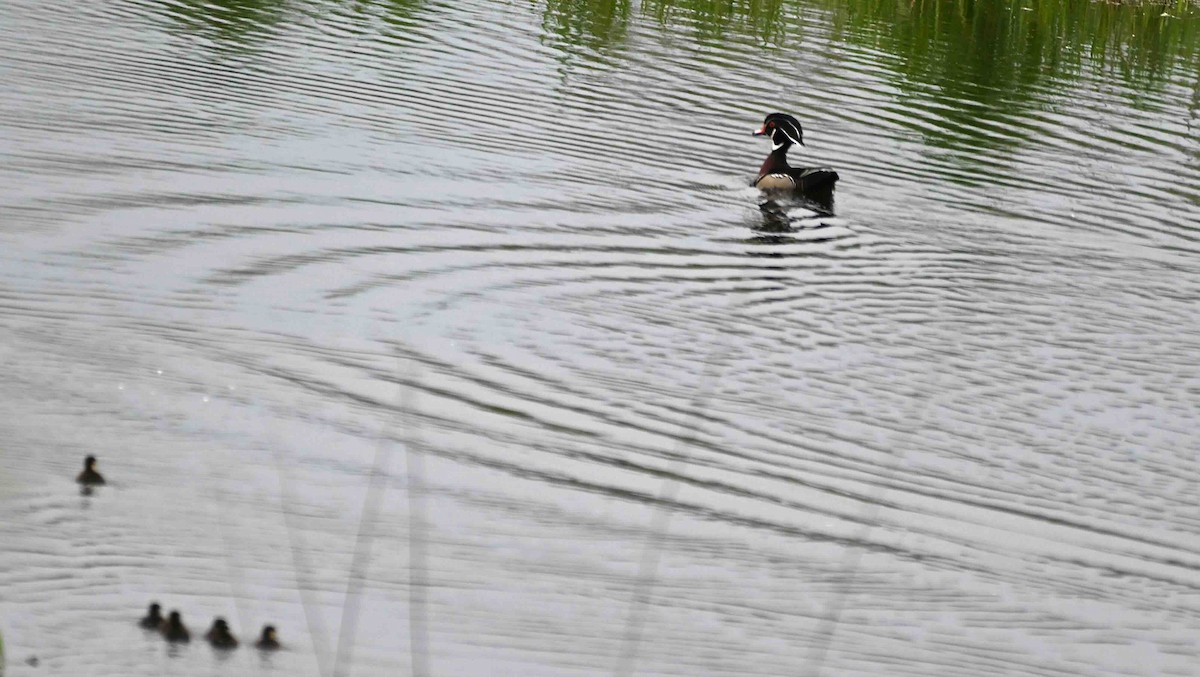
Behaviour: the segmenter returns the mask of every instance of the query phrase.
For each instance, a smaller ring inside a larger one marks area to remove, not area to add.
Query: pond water
[[[1200,8],[1187,3],[1114,5],[1078,1],[684,0],[97,0],[4,0],[0,13],[0,624],[11,675],[1196,675],[1200,621]],[[792,162],[836,168],[841,177],[831,215],[802,202],[767,204],[749,185],[768,147],[749,133],[773,110],[797,115],[807,133]],[[152,599],[179,610],[196,635],[222,614],[247,644],[266,622],[277,626],[285,651],[216,653],[200,642],[172,649],[134,624]],[[84,496],[71,481],[91,452],[110,484]]]

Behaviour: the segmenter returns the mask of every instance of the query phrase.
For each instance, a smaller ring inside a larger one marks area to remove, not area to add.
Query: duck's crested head
[[[221,617],[217,617],[214,619],[213,626],[214,629],[223,631],[228,630],[228,626],[226,620]]]
[[[271,642],[276,641],[276,630],[274,626],[271,625],[267,625],[263,628],[261,637],[262,641]]]
[[[772,143],[772,150],[776,151],[794,144],[804,145],[802,129],[798,120],[790,115],[776,112],[766,116],[761,128],[754,132],[754,136],[770,136]]]
[[[180,611],[174,610],[169,613],[168,621],[173,625],[177,625],[182,623]]]
[[[156,602],[154,602],[149,605],[149,611],[150,615],[155,616],[161,616],[161,606]]]
[[[84,465],[85,469],[94,469],[94,467],[97,462],[97,457],[90,455],[85,458]]]

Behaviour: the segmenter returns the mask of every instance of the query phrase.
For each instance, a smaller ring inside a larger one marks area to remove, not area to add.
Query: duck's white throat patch
[[[781,124],[772,135],[772,151],[777,150],[786,143],[790,143],[796,145],[801,145],[799,134],[794,134]],[[780,140],[781,135],[786,141]]]

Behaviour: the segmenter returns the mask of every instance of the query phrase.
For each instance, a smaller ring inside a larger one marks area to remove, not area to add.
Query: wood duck
[[[168,641],[185,643],[190,641],[190,634],[186,627],[182,622],[180,612],[173,610],[170,613],[168,618],[161,627],[161,632]]]
[[[265,625],[260,638],[256,643],[256,647],[263,650],[273,650],[280,649],[281,645],[278,641],[276,635],[276,631],[274,627],[270,625]]]
[[[761,128],[754,132],[754,136],[769,136],[772,143],[772,151],[762,165],[757,176],[752,185],[764,191],[789,191],[808,194],[813,193],[831,192],[838,177],[837,172],[827,168],[793,168],[788,164],[786,154],[793,144],[803,145],[801,124],[792,116],[781,113],[772,113],[767,115]]]
[[[89,455],[84,462],[84,470],[76,477],[76,482],[83,485],[103,485],[106,483],[102,475],[95,470],[95,466],[97,461],[96,457]]]
[[[212,626],[206,634],[205,638],[213,647],[221,649],[232,649],[238,647],[238,641],[231,633],[226,621],[222,617],[217,617],[214,621]]]
[[[161,614],[161,606],[157,603],[151,603],[148,609],[147,615],[139,621],[139,625],[143,628],[155,630],[159,629],[163,623],[164,619]]]

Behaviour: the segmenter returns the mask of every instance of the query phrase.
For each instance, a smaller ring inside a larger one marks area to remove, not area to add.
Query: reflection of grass
[[[900,57],[900,74],[914,82],[975,88],[976,94],[1033,88],[1047,81],[1078,76],[1085,68],[1110,70],[1134,87],[1152,89],[1160,85],[1176,65],[1200,74],[1200,10],[1193,0],[1173,0],[1114,4],[1092,0],[640,0],[543,0],[542,23],[544,33],[560,50],[598,57],[623,44],[632,21],[649,20],[707,47],[725,40],[755,41],[768,50],[793,48],[786,36],[800,36],[802,10],[830,25],[835,42],[866,46]],[[244,43],[267,36],[270,27],[293,17],[320,18],[322,8],[305,0],[294,3],[277,0],[165,0],[157,4],[187,30],[221,43]],[[404,23],[425,0],[333,0],[334,4],[353,13],[371,7],[370,14]]]
[[[805,36],[804,28],[827,27],[833,54],[844,54],[848,65],[863,48],[895,58],[867,57],[886,67],[907,108],[930,110],[942,122],[932,125],[913,123],[931,145],[948,149],[966,145],[996,149],[1011,147],[1025,132],[1020,119],[1074,82],[1098,76],[1150,95],[1171,84],[1200,88],[1200,7],[1192,0],[1111,3],[1092,0],[642,0],[630,16],[630,0],[544,0],[544,25],[550,28],[558,50],[597,58],[620,47],[631,21],[652,21],[681,39],[676,45],[711,48],[732,42],[758,44],[767,58],[787,59]]]
[[[782,41],[789,23],[783,16],[783,0],[694,0],[690,1],[670,0],[644,0],[642,6],[644,13],[655,17],[661,25],[666,26],[683,19],[694,27],[697,40],[701,42],[715,42],[729,35],[742,35],[752,37],[764,43],[778,43]]]
[[[824,13],[833,27],[834,40],[872,46],[903,58],[904,74],[922,80],[942,77],[951,82],[970,81],[981,87],[1003,88],[1076,75],[1084,66],[1114,70],[1135,86],[1155,87],[1174,63],[1200,70],[1200,12],[1191,0],[1160,2],[1109,3],[1090,0],[798,0],[641,0],[640,13],[703,43],[739,36],[756,40],[767,49],[786,47],[784,35],[800,34],[796,10],[810,9]],[[623,42],[631,19],[631,0],[544,0],[544,27],[566,46],[603,51]]]
[[[1197,66],[1200,14],[1186,0],[1167,3],[1110,4],[1088,0],[927,0],[900,1],[896,0],[813,0],[827,6],[831,14],[836,36],[850,43],[864,43],[904,58],[904,73],[920,79],[942,75],[955,82],[967,78],[982,86],[1004,86],[1075,76],[1084,66],[1116,70],[1134,86],[1154,86],[1173,64]]]
[[[998,149],[1011,145],[1013,136],[1021,136],[1023,126],[1014,122],[1072,81],[1098,74],[1149,94],[1169,82],[1200,78],[1200,14],[1186,2],[1113,4],[1083,0],[858,0],[812,0],[826,6],[832,17],[834,40],[898,56],[891,66],[897,76],[895,84],[913,108],[935,105],[944,124],[921,126],[928,143],[949,149],[964,144]],[[1002,133],[983,133],[984,127]]]
[[[210,39],[219,48],[232,50],[245,48],[256,41],[269,39],[274,27],[291,19],[319,19],[322,11],[328,11],[331,7],[320,7],[314,2],[287,2],[283,0],[160,0],[157,4],[163,13],[174,20],[188,33]],[[424,0],[331,0],[339,11],[362,14],[361,23],[366,25],[375,15],[398,28],[406,28]]]
[[[916,126],[932,145],[950,149],[964,143],[991,148],[1007,147],[1024,132],[1016,121],[1074,81],[1099,76],[1151,95],[1170,83],[1200,89],[1200,9],[1195,0],[1171,0],[1112,4],[1093,0],[636,0],[541,0],[542,37],[566,59],[605,60],[622,49],[633,25],[640,21],[675,36],[677,46],[710,50],[734,43],[759,45],[766,58],[788,59],[805,36],[803,29],[827,33],[832,44],[828,54],[841,54],[848,65],[863,48],[891,58],[868,57],[888,69],[895,88],[913,109],[936,107],[936,116],[946,124]],[[425,0],[283,0],[161,0],[160,5],[187,33],[206,37],[219,48],[243,49],[254,42],[271,39],[275,25],[302,18],[320,21],[332,10],[357,15],[349,20],[368,32],[379,20],[402,36],[420,19],[418,9],[440,11]],[[518,2],[496,11],[522,11]]]
[[[715,43],[729,37],[750,36],[761,42],[778,43],[790,22],[783,20],[783,10],[786,0],[642,0],[638,5],[640,12],[634,12],[630,0],[544,0],[543,27],[548,37],[553,37],[560,46],[576,52],[585,47],[600,54],[620,45],[626,37],[629,23],[638,15],[653,18],[664,28],[687,25],[697,43]]]
[[[631,0],[545,0],[542,27],[544,37],[552,36],[557,44],[569,47],[569,51],[599,54],[624,41],[630,18]]]
[[[283,14],[282,2],[278,0],[173,0],[159,3],[164,13],[176,20],[190,32],[209,38],[223,47],[235,47],[250,42],[255,35],[280,21]]]

